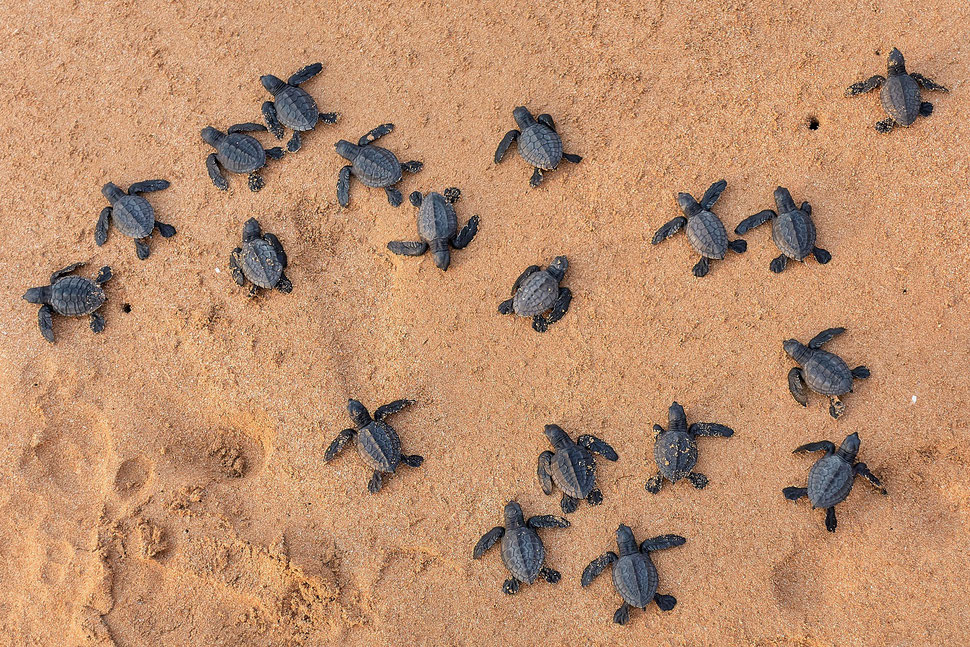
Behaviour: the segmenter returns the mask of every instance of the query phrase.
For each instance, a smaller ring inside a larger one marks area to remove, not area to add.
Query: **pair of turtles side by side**
[[[800,446],[794,450],[795,454],[820,451],[825,452],[824,456],[817,460],[809,471],[807,487],[787,487],[783,489],[784,498],[795,502],[806,495],[814,508],[826,509],[825,525],[828,532],[835,532],[837,525],[835,506],[845,500],[850,492],[857,476],[862,476],[884,495],[888,494],[878,478],[870,472],[866,464],[855,460],[861,443],[857,432],[846,437],[838,449],[829,441],[819,441]]]
[[[165,239],[176,235],[175,228],[156,219],[153,207],[141,194],[164,190],[171,185],[168,181],[159,179],[138,182],[130,186],[127,193],[113,183],[103,185],[102,194],[111,203],[101,211],[95,228],[94,241],[100,247],[107,241],[109,225],[113,224],[122,234],[134,240],[137,257],[142,260],[149,258],[150,252],[147,240],[156,228]]]
[[[560,426],[553,424],[545,425],[544,433],[556,451],[543,451],[538,458],[537,474],[543,491],[546,495],[552,494],[554,484],[562,491],[561,510],[568,515],[576,510],[580,500],[584,499],[591,505],[600,505],[603,499],[602,494],[596,486],[596,465],[594,455],[596,453],[611,461],[619,460],[616,452],[609,444],[593,435],[587,434],[581,435],[575,443]]]
[[[501,303],[498,307],[499,314],[512,314],[533,319],[533,329],[541,333],[546,331],[550,325],[561,319],[567,312],[572,299],[572,294],[569,288],[559,286],[568,268],[567,256],[557,256],[544,271],[537,265],[530,266],[517,278],[511,290],[512,298]]]
[[[510,501],[504,508],[504,526],[496,526],[483,535],[474,547],[473,558],[478,560],[501,539],[501,559],[512,576],[504,581],[502,589],[508,595],[513,595],[518,592],[521,583],[533,584],[539,577],[550,583],[558,583],[562,575],[557,571],[544,566],[546,554],[545,548],[537,530],[544,528],[566,528],[570,526],[569,520],[553,515],[538,515],[525,520],[521,506],[516,501]]]
[[[90,326],[93,332],[98,333],[103,332],[105,325],[104,317],[96,311],[103,306],[107,299],[102,285],[112,278],[111,267],[103,266],[94,280],[72,274],[76,270],[85,264],[79,261],[51,274],[49,286],[29,288],[22,298],[30,303],[41,304],[38,314],[38,324],[44,338],[52,344],[55,340],[53,329],[53,314],[77,317],[90,315]]]
[[[279,147],[264,149],[261,143],[246,132],[263,132],[267,130],[264,125],[253,123],[234,124],[224,133],[211,126],[204,128],[201,132],[201,138],[216,150],[206,158],[207,172],[214,185],[221,190],[227,191],[229,187],[228,181],[222,171],[240,174],[248,174],[248,183],[250,190],[256,192],[265,187],[265,180],[256,173],[266,165],[267,157],[278,160],[283,157],[283,150]]]
[[[852,391],[853,380],[870,378],[870,370],[863,365],[852,369],[838,356],[820,348],[834,337],[845,332],[845,328],[838,327],[824,330],[804,345],[794,339],[789,339],[783,342],[784,351],[801,366],[792,368],[788,375],[789,390],[796,401],[803,406],[807,406],[808,398],[807,388],[822,395],[829,395],[830,403],[829,412],[832,417],[838,419],[844,412],[845,406],[839,397]]]
[[[284,271],[287,265],[287,257],[278,238],[270,233],[263,233],[257,219],[251,218],[244,225],[241,246],[234,249],[230,255],[229,264],[232,276],[237,285],[243,286],[247,279],[252,284],[249,294],[250,298],[256,296],[258,289],[275,289],[286,294],[292,292],[293,286]]]
[[[787,265],[788,259],[803,262],[811,253],[820,264],[827,264],[831,259],[831,253],[816,246],[817,230],[811,217],[812,209],[807,200],[797,207],[788,189],[780,186],[773,192],[777,210],[764,210],[743,220],[735,229],[736,235],[742,235],[770,220],[772,224],[772,239],[782,254],[770,262],[769,269],[776,274],[782,272]]]
[[[380,406],[371,417],[366,407],[354,398],[348,401],[348,411],[354,427],[342,430],[326,450],[324,457],[325,462],[330,462],[340,453],[351,440],[355,440],[358,452],[363,460],[374,471],[367,487],[371,494],[377,493],[382,487],[384,475],[394,473],[401,464],[414,468],[420,467],[424,459],[418,455],[406,455],[401,453],[401,443],[397,431],[385,421],[387,417],[414,403],[413,400],[402,399]]]
[[[441,193],[431,192],[425,196],[416,191],[410,194],[409,201],[418,208],[417,219],[417,228],[420,241],[393,241],[388,243],[387,248],[396,255],[421,256],[430,249],[436,266],[446,272],[451,262],[451,249],[463,249],[472,241],[477,232],[480,220],[477,215],[471,218],[459,232],[457,216],[454,205],[460,197],[460,190],[452,186]]]
[[[692,270],[695,277],[704,277],[710,270],[710,260],[722,260],[729,249],[737,253],[744,253],[748,244],[742,239],[729,241],[723,223],[711,210],[727,186],[726,181],[722,179],[709,187],[699,202],[690,194],[681,192],[677,196],[677,201],[684,214],[663,225],[655,234],[651,242],[655,245],[672,236],[686,226],[686,233],[690,244],[701,257]]]
[[[518,139],[518,151],[521,157],[535,169],[530,181],[532,188],[539,186],[543,179],[543,172],[556,169],[563,159],[575,164],[583,160],[581,156],[563,152],[562,140],[556,129],[553,119],[549,114],[541,114],[535,118],[525,106],[518,106],[513,111],[513,116],[518,128],[508,131],[498,146],[494,158],[496,164],[501,162],[512,143]]]
[[[612,566],[612,577],[614,588],[624,601],[614,614],[613,621],[621,625],[627,624],[631,607],[645,609],[652,602],[656,602],[661,611],[671,611],[677,602],[674,596],[658,593],[659,574],[650,556],[651,552],[683,545],[687,540],[682,536],[671,534],[654,537],[638,545],[631,527],[621,524],[616,531],[616,538],[619,554],[612,551],[607,552],[593,560],[584,570],[581,579],[581,584],[585,589],[607,566]]]
[[[933,111],[933,104],[922,100],[921,89],[948,92],[948,89],[919,74],[907,72],[903,55],[898,49],[893,48],[888,57],[887,68],[887,76],[875,75],[866,80],[852,84],[845,91],[845,96],[856,96],[881,87],[880,96],[882,106],[889,118],[875,123],[875,129],[881,133],[889,133],[894,126],[910,127],[919,116],[928,117]]]
[[[656,436],[654,446],[654,456],[659,472],[645,483],[645,490],[656,495],[661,489],[664,478],[673,483],[686,478],[696,489],[703,489],[708,483],[708,478],[703,474],[693,471],[697,461],[698,453],[696,438],[700,436],[731,437],[734,433],[733,429],[717,423],[693,423],[688,427],[684,408],[678,402],[673,402],[668,411],[668,428],[665,429],[659,425],[653,425]]]
[[[302,147],[301,132],[313,130],[317,123],[336,124],[339,113],[321,113],[313,97],[299,86],[321,72],[322,63],[313,63],[302,68],[284,81],[273,75],[263,75],[260,79],[262,86],[273,96],[274,100],[264,102],[261,109],[265,121],[270,131],[279,141],[284,136],[284,126],[294,131],[287,145],[287,152],[296,152]]]
[[[403,201],[403,195],[393,186],[401,181],[404,172],[416,173],[422,170],[423,164],[418,161],[410,161],[402,164],[393,152],[372,143],[393,131],[394,127],[393,123],[385,123],[375,128],[360,138],[356,145],[345,140],[338,141],[335,145],[336,153],[352,163],[340,169],[337,185],[337,196],[339,204],[343,207],[349,206],[350,177],[356,177],[363,185],[375,188],[384,188],[389,202],[393,206],[398,207]]]

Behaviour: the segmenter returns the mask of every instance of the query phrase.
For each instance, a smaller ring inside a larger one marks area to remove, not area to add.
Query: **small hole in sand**
[[[808,121],[808,128],[811,130],[817,130],[819,127],[819,120],[815,117],[810,117]]]
[[[130,313],[131,311],[131,305],[125,302],[122,306],[122,311],[126,313]]]

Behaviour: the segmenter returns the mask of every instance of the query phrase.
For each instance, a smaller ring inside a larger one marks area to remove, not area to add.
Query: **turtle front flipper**
[[[653,494],[659,493],[662,487],[663,481],[663,475],[658,472],[658,474],[648,480],[645,485],[645,490]]]
[[[353,165],[347,165],[342,167],[338,175],[337,190],[337,196],[338,202],[341,207],[347,207],[349,204],[349,194],[351,173],[353,169]]]
[[[782,272],[787,266],[788,258],[785,254],[781,254],[770,262],[769,267],[770,271],[777,274]]]
[[[167,189],[170,185],[169,181],[162,179],[155,179],[138,182],[131,185],[128,190],[128,195],[135,195],[159,191]]]
[[[59,278],[65,275],[69,274],[73,272],[79,268],[84,266],[86,264],[83,262],[77,262],[69,265],[53,273],[50,278],[50,283],[53,284]]]
[[[550,114],[546,113],[542,113],[536,117],[536,121],[544,125],[554,132],[556,132],[556,127],[553,118]]]
[[[505,315],[512,314],[514,310],[514,299],[509,299],[500,303],[498,307],[498,313]]]
[[[785,498],[790,501],[796,501],[806,496],[808,492],[807,488],[793,487],[785,487],[782,492]]]
[[[262,104],[261,109],[263,116],[269,130],[278,140],[282,139],[284,133],[284,129],[278,118],[275,103],[271,101],[267,101]]]
[[[670,595],[665,595],[657,593],[654,597],[654,599],[661,611],[669,611],[673,609],[677,602],[675,597]]]
[[[397,207],[401,205],[403,201],[403,197],[400,191],[393,187],[384,187],[384,188],[388,201],[392,206]]]
[[[267,130],[267,127],[261,124],[250,122],[231,125],[227,130],[227,134],[251,132],[262,132]]]
[[[554,515],[539,515],[528,518],[526,524],[529,528],[536,530],[546,528],[567,528],[571,525],[568,520],[562,517]]]
[[[829,441],[815,441],[817,442],[808,443],[798,447],[793,452],[793,454],[822,451],[828,454],[834,453],[836,449],[835,445]]]
[[[616,553],[609,551],[591,561],[584,570],[581,577],[581,587],[587,587],[608,567],[617,561],[618,557]]]
[[[237,247],[230,253],[229,265],[232,277],[236,284],[240,286],[244,285],[246,280],[241,268],[239,257],[242,252],[241,248]]]
[[[564,514],[569,514],[575,512],[578,507],[579,500],[564,493],[561,500],[561,508]]]
[[[358,146],[366,146],[394,130],[394,123],[384,123],[373,129],[359,139]]]
[[[716,423],[694,423],[688,428],[688,432],[692,435],[697,436],[724,437],[732,437],[735,431],[729,427]]]
[[[804,378],[804,373],[802,369],[798,367],[793,367],[788,374],[788,383],[790,392],[795,401],[802,405],[803,407],[807,406],[808,398],[807,385]]]
[[[263,235],[263,239],[273,248],[282,267],[285,268],[288,266],[288,258],[278,237],[271,233],[267,233]]]
[[[833,507],[829,507],[826,511],[825,523],[826,529],[830,532],[835,532],[837,527],[837,519],[834,505]]]
[[[692,269],[693,276],[700,278],[706,276],[709,272],[710,266],[710,262],[708,258],[702,256]]]
[[[54,343],[55,339],[53,328],[53,308],[49,305],[45,304],[39,309],[38,316],[38,325],[43,336],[49,343]]]
[[[484,554],[488,550],[504,536],[506,528],[499,526],[493,528],[483,535],[476,544],[473,551],[473,559],[480,559]]]
[[[929,79],[918,73],[911,73],[908,75],[919,84],[923,88],[927,90],[935,91],[950,92],[947,88]]]
[[[803,201],[803,202],[798,209],[810,217],[812,213],[812,209],[811,204],[807,201]]]
[[[558,298],[553,305],[549,315],[545,320],[547,325],[551,325],[559,321],[568,312],[572,297],[571,291],[565,287],[561,287],[559,293]]]
[[[383,485],[382,478],[382,472],[375,470],[368,484],[367,489],[371,494],[375,494],[379,492]]]
[[[822,264],[826,264],[830,261],[832,257],[830,253],[826,250],[818,247],[813,247],[812,253],[818,263]]]
[[[148,244],[143,240],[138,239],[134,239],[134,244],[136,251],[137,257],[141,260],[145,260],[149,257],[150,253],[150,248]]]
[[[723,179],[712,184],[703,195],[699,203],[703,210],[710,211],[721,195],[726,188],[727,184],[726,180]]]
[[[845,96],[855,96],[859,94],[866,93],[881,86],[886,80],[882,75],[875,75],[864,81],[854,83],[847,88],[845,92]]]
[[[322,71],[322,63],[317,62],[305,66],[289,77],[287,81],[288,85],[298,86],[312,78]]]
[[[404,399],[400,399],[378,407],[376,410],[373,417],[377,421],[382,421],[391,415],[399,412],[416,402],[414,400]]]
[[[861,476],[871,483],[881,494],[886,495],[889,493],[887,491],[882,485],[880,480],[870,471],[865,463],[859,462],[854,465],[853,469],[856,475]]]
[[[108,231],[110,224],[110,219],[112,212],[112,206],[103,208],[99,215],[95,229],[94,239],[97,246],[101,246],[105,244],[108,236]]]
[[[328,462],[334,459],[345,447],[349,441],[355,438],[357,433],[354,429],[349,428],[341,431],[333,441],[325,452],[323,461]]]
[[[105,320],[103,316],[96,312],[91,314],[90,319],[90,324],[91,330],[95,333],[100,333],[104,331],[105,325]]]
[[[682,536],[674,534],[668,534],[655,537],[645,540],[640,544],[639,549],[640,553],[647,553],[671,548],[683,545],[687,540]]]
[[[471,217],[466,224],[453,238],[451,242],[452,247],[457,250],[465,248],[474,238],[477,233],[480,220],[478,215]]]
[[[896,122],[892,118],[888,118],[878,122],[873,126],[877,131],[884,134],[889,133],[896,124]]]
[[[519,130],[513,129],[506,133],[497,148],[494,157],[494,161],[496,164],[501,162],[510,146],[521,134]]]
[[[811,349],[818,349],[831,340],[847,330],[843,327],[835,327],[824,330],[811,339],[807,345]]]
[[[511,290],[511,294],[515,294],[523,282],[531,275],[541,269],[538,265],[531,265],[524,270],[516,280],[513,285]]]
[[[220,190],[227,191],[229,187],[228,182],[221,171],[216,153],[211,153],[206,159],[206,166],[209,177],[215,186]]]
[[[426,253],[428,249],[428,244],[423,241],[410,242],[400,241],[392,241],[387,244],[388,250],[397,255],[414,256],[420,256]]]
[[[737,235],[743,235],[749,231],[777,217],[777,213],[773,210],[768,209],[757,213],[745,219],[738,224],[734,230]]]
[[[550,451],[544,451],[538,456],[537,474],[542,491],[547,495],[551,494],[553,490],[553,482],[551,474],[551,464],[554,454]]]
[[[539,167],[535,167],[534,172],[530,179],[530,187],[535,188],[539,186],[543,180],[543,171]]]
[[[619,625],[626,625],[629,621],[629,612],[631,607],[628,603],[624,602],[615,612],[613,618],[613,622]]]
[[[591,451],[599,454],[608,460],[613,461],[618,461],[618,456],[613,447],[604,441],[593,435],[589,434],[583,434],[578,437],[577,443]]]

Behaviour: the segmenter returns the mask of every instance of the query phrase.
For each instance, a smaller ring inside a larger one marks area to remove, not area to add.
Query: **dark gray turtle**
[[[480,559],[486,551],[501,539],[501,553],[502,561],[512,576],[503,583],[503,591],[510,596],[518,592],[520,583],[532,584],[540,577],[550,583],[558,583],[562,575],[557,571],[543,566],[545,559],[545,548],[537,532],[541,528],[569,528],[569,521],[561,517],[550,515],[534,516],[525,521],[521,506],[516,502],[511,500],[504,508],[505,527],[498,526],[485,533],[477,543],[473,552],[473,559]]]
[[[132,184],[127,193],[112,183],[105,184],[102,189],[102,194],[112,204],[101,211],[96,225],[94,239],[98,246],[104,245],[107,239],[109,226],[111,222],[124,235],[133,239],[138,258],[143,260],[148,258],[150,251],[147,240],[156,228],[163,237],[168,238],[177,234],[174,227],[156,220],[154,210],[150,203],[139,194],[163,190],[169,187],[170,183],[165,180],[149,180]]]
[[[276,289],[285,294],[292,292],[293,286],[284,273],[287,263],[287,257],[280,242],[276,236],[270,233],[263,234],[257,219],[251,218],[244,225],[241,247],[235,248],[231,253],[229,263],[233,280],[242,287],[247,279],[251,282],[250,297],[254,297],[259,288]]]
[[[556,451],[544,451],[539,455],[537,473],[543,491],[547,496],[553,492],[553,482],[562,491],[561,508],[564,513],[572,513],[577,509],[579,500],[584,499],[591,505],[601,505],[603,497],[595,482],[596,468],[594,452],[611,461],[616,461],[618,457],[615,451],[609,444],[593,435],[585,434],[578,437],[578,443],[573,441],[562,428],[554,424],[545,425],[544,433]]]
[[[436,266],[445,271],[449,268],[451,257],[450,248],[462,249],[468,245],[476,235],[479,223],[479,216],[473,216],[459,232],[456,212],[453,205],[460,197],[460,190],[453,187],[444,190],[443,194],[432,192],[425,196],[416,191],[411,193],[409,197],[411,203],[419,209],[417,216],[418,233],[422,241],[413,242],[395,241],[388,243],[387,248],[396,255],[416,256],[423,255],[430,247]]]
[[[692,471],[697,461],[697,451],[696,437],[701,436],[732,437],[734,433],[733,429],[717,423],[694,423],[687,427],[685,411],[679,403],[673,402],[668,411],[668,430],[656,424],[653,429],[656,435],[654,447],[654,457],[659,470],[658,474],[647,481],[645,487],[647,491],[656,494],[660,491],[664,478],[673,483],[685,477],[696,489],[703,489],[708,483],[708,478],[703,474]]]
[[[563,158],[572,163],[580,163],[582,156],[564,153],[561,137],[557,133],[553,119],[549,114],[541,114],[535,119],[526,107],[520,106],[514,109],[513,116],[519,128],[511,130],[505,135],[498,146],[494,158],[496,164],[501,162],[512,142],[518,140],[518,153],[535,169],[530,181],[531,187],[536,187],[543,181],[543,171],[556,169]]]
[[[253,137],[242,133],[249,132],[266,131],[266,127],[256,123],[244,123],[231,126],[226,134],[210,126],[205,128],[201,132],[202,139],[215,148],[216,152],[209,155],[206,160],[206,165],[209,176],[215,186],[222,190],[228,190],[228,183],[220,168],[232,173],[249,174],[248,184],[251,191],[258,191],[265,185],[265,181],[256,172],[266,165],[266,158],[281,159],[284,151],[279,147],[264,149],[261,143]]]
[[[620,555],[610,551],[593,560],[584,570],[581,579],[581,584],[585,589],[607,567],[612,565],[612,578],[615,589],[624,601],[614,614],[613,621],[621,625],[628,624],[630,607],[645,609],[654,600],[662,611],[671,611],[678,601],[672,596],[657,593],[659,579],[658,572],[648,553],[682,545],[687,541],[684,537],[677,535],[661,535],[645,541],[638,546],[631,528],[621,523],[616,532],[616,539]]]
[[[370,493],[376,493],[381,489],[383,474],[393,474],[402,463],[410,467],[417,468],[423,463],[423,457],[418,455],[402,455],[400,439],[395,429],[384,421],[388,416],[398,412],[415,402],[407,399],[397,400],[379,407],[372,418],[366,408],[357,400],[349,399],[348,410],[354,427],[341,431],[325,452],[324,459],[327,463],[334,459],[351,439],[355,439],[358,452],[368,466],[374,470],[367,487]]]
[[[881,133],[887,133],[895,126],[909,127],[919,116],[929,116],[933,111],[933,104],[922,101],[920,88],[948,92],[948,89],[917,73],[907,73],[903,54],[894,47],[888,56],[887,77],[876,75],[864,81],[852,84],[845,92],[845,96],[853,96],[868,92],[878,87],[882,87],[880,94],[882,106],[889,117],[875,124],[875,129]]]
[[[416,173],[422,170],[423,164],[418,161],[410,161],[402,164],[393,152],[372,143],[394,130],[394,124],[386,123],[375,128],[359,139],[357,146],[345,140],[339,141],[334,145],[338,154],[353,163],[342,168],[338,176],[337,195],[339,204],[344,207],[349,206],[349,191],[351,174],[367,187],[384,188],[389,202],[393,206],[398,207],[403,201],[403,195],[394,186],[403,178],[403,172]]]
[[[728,240],[726,231],[721,221],[711,210],[728,184],[724,179],[711,185],[698,203],[689,193],[679,193],[676,198],[685,215],[675,218],[664,225],[657,231],[652,240],[652,244],[656,245],[675,234],[686,225],[686,231],[690,245],[702,256],[693,269],[693,274],[698,277],[704,277],[709,271],[709,259],[719,260],[724,258],[728,249],[741,254],[747,249],[746,241],[740,239],[732,241]]]
[[[549,326],[562,318],[568,310],[572,297],[571,291],[567,288],[559,286],[568,268],[568,259],[564,256],[557,256],[545,271],[535,264],[527,268],[516,280],[511,291],[513,297],[499,304],[498,311],[502,314],[515,314],[520,316],[533,318],[533,328],[538,332],[545,332]],[[551,311],[547,317],[542,314]]]
[[[815,336],[806,346],[793,339],[786,340],[783,344],[785,352],[802,366],[790,369],[788,376],[789,389],[794,399],[803,406],[807,406],[808,398],[806,387],[817,393],[830,396],[830,415],[836,419],[844,412],[845,406],[838,397],[851,392],[854,379],[865,379],[871,376],[869,369],[863,365],[850,370],[847,365],[839,356],[820,349],[823,345],[839,334],[845,332],[845,328],[828,328]]]
[[[807,495],[813,508],[821,508],[826,510],[825,524],[828,531],[835,532],[837,525],[835,506],[846,499],[853,486],[856,476],[863,476],[884,495],[888,494],[878,478],[871,473],[866,464],[855,460],[860,446],[860,439],[856,432],[845,438],[841,446],[836,450],[835,445],[829,441],[814,442],[796,448],[793,453],[824,451],[825,455],[816,462],[810,470],[807,488],[787,487],[782,490],[785,498],[791,501],[796,501]]]
[[[265,101],[262,106],[262,113],[269,129],[278,139],[282,139],[285,125],[293,130],[293,135],[287,145],[288,152],[297,152],[302,145],[300,133],[311,130],[320,122],[327,124],[336,124],[339,113],[323,113],[319,112],[316,102],[307,92],[298,86],[312,78],[322,70],[322,63],[314,63],[304,67],[284,81],[272,75],[263,75],[260,79],[261,84],[274,97],[275,101]]]
[[[772,239],[782,254],[770,262],[769,268],[772,272],[779,273],[785,269],[789,258],[798,261],[803,261],[811,253],[820,264],[827,264],[831,259],[831,253],[816,246],[816,228],[811,218],[812,208],[806,200],[797,208],[788,189],[780,186],[773,192],[777,210],[764,210],[743,220],[735,229],[735,234],[742,235],[752,229],[761,225],[770,220],[772,224]]]
[[[28,289],[23,296],[24,300],[36,304],[42,304],[38,314],[38,324],[44,338],[52,344],[55,340],[52,317],[53,313],[75,317],[91,315],[90,325],[93,332],[98,333],[103,331],[105,324],[104,317],[96,312],[106,301],[106,295],[101,286],[113,277],[109,266],[103,266],[95,280],[71,274],[85,263],[74,263],[52,274],[50,278],[50,285]]]

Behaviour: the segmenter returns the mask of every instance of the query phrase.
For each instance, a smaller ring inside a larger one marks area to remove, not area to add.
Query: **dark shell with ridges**
[[[841,502],[848,496],[854,481],[854,472],[849,462],[834,454],[822,458],[814,464],[810,470],[808,481],[808,496],[814,507],[819,508],[826,508],[831,507]]]
[[[705,257],[718,260],[724,258],[728,248],[728,242],[727,233],[720,219],[710,211],[701,211],[694,216],[688,219],[686,231],[690,244],[700,254]]]
[[[612,568],[612,576],[614,587],[626,603],[634,607],[643,608],[652,602],[657,590],[659,578],[657,570],[649,556],[638,552],[620,556]]]
[[[251,241],[243,243],[241,247],[242,251],[240,255],[240,266],[243,273],[248,280],[259,287],[269,289],[275,287],[281,278],[284,269],[282,263],[275,250],[268,242],[261,238],[257,238]]]
[[[823,350],[815,350],[802,367],[806,383],[810,389],[820,394],[838,396],[849,392],[852,388],[853,380],[851,371],[845,362],[838,356]]]
[[[312,130],[319,120],[319,110],[315,101],[307,92],[296,86],[286,85],[276,94],[274,100],[278,118],[282,124],[296,131],[305,131]]]
[[[533,166],[545,170],[551,170],[557,168],[562,158],[563,151],[562,140],[556,132],[541,123],[536,123],[521,131],[518,143],[518,149],[522,157]]]
[[[105,303],[106,297],[103,289],[90,279],[73,275],[58,279],[51,287],[50,305],[59,314],[70,316],[79,316],[91,314]]]
[[[814,250],[816,239],[816,228],[810,216],[801,210],[796,210],[779,214],[772,222],[772,238],[778,249],[791,259],[801,261]]]
[[[374,421],[358,431],[357,442],[357,448],[360,455],[367,464],[374,469],[384,472],[394,472],[401,460],[401,444],[398,434],[392,427],[381,421]]]
[[[515,313],[520,316],[532,316],[543,313],[551,308],[557,300],[559,291],[559,282],[546,271],[542,270],[535,272],[522,282],[515,294],[513,300],[513,308]]]
[[[430,241],[441,238],[450,239],[457,230],[457,216],[453,205],[446,200],[442,195],[436,192],[432,192],[423,198],[417,217],[418,235],[425,241]]]
[[[581,446],[574,443],[570,444],[556,451],[551,462],[551,475],[557,486],[566,494],[574,498],[583,499],[591,492],[595,485],[595,465],[594,458],[588,450]]]
[[[885,111],[898,124],[902,126],[910,126],[919,115],[921,103],[921,93],[918,83],[908,74],[890,75],[883,85],[880,94],[881,103]]]
[[[380,188],[391,186],[401,180],[402,176],[401,164],[395,154],[389,150],[373,145],[359,147],[357,156],[353,161],[354,175],[366,186]]]
[[[530,584],[535,581],[544,562],[545,554],[544,546],[538,534],[526,525],[514,528],[508,528],[501,541],[501,554],[503,563],[506,567],[517,580]]]
[[[113,203],[111,217],[116,229],[126,236],[137,239],[144,238],[150,236],[155,226],[154,210],[151,205],[145,198],[135,195],[125,195]]]
[[[266,165],[266,156],[262,144],[254,138],[241,133],[230,133],[216,146],[217,158],[220,163],[227,171],[235,173],[250,173]]]
[[[668,431],[659,435],[654,446],[654,456],[660,472],[667,479],[674,482],[688,475],[696,464],[698,451],[696,441],[686,432]]]

